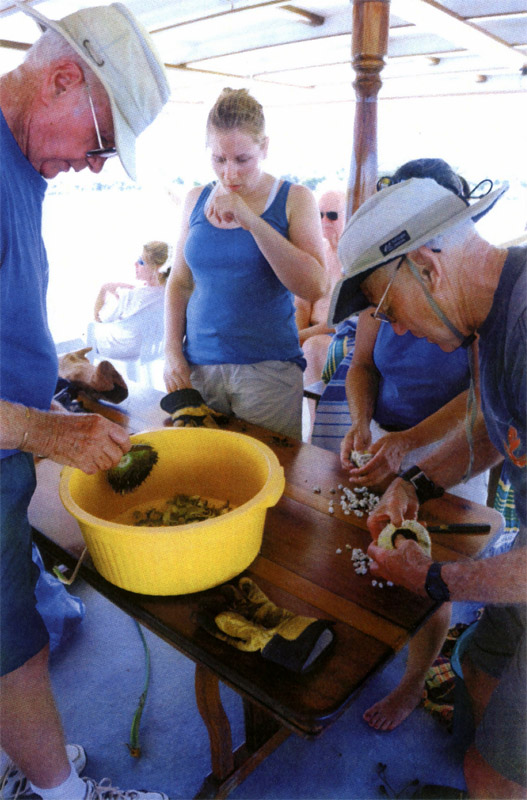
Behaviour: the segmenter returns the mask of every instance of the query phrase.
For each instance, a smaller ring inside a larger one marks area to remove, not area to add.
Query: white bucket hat
[[[415,250],[443,232],[463,221],[481,216],[484,211],[489,210],[508,188],[506,183],[468,207],[460,197],[430,178],[412,178],[383,189],[364,202],[348,221],[339,242],[338,251],[344,277],[336,286],[333,292],[328,317],[328,325],[333,326],[347,317],[367,307],[370,303],[360,290],[361,283],[376,269],[398,257]]]
[[[157,116],[169,98],[170,91],[163,64],[153,45],[150,35],[124,5],[119,3],[80,10],[59,20],[50,20],[29,5],[15,2],[19,9],[36,20],[43,31],[50,28],[60,34],[93,71],[106,90],[111,106],[117,152],[125,170],[132,179],[136,179],[135,156],[136,139]]]

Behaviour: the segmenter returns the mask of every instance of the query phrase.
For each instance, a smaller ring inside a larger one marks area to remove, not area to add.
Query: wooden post
[[[378,165],[377,152],[377,96],[382,84],[380,75],[385,63],[384,58],[387,52],[389,29],[389,16],[390,0],[353,0],[352,57],[352,61],[356,74],[354,85],[356,97],[352,156],[347,196],[347,218],[376,190]]]

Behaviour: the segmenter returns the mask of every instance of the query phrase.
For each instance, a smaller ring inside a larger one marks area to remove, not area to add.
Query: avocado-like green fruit
[[[153,467],[158,462],[158,455],[155,449],[151,445],[138,443],[133,445],[128,453],[123,456],[116,466],[109,469],[106,474],[109,484],[116,493],[125,494],[133,491],[144,482],[150,473]]]

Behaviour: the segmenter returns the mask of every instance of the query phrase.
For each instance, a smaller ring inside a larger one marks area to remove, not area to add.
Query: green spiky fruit
[[[106,474],[109,483],[111,487],[116,493],[125,494],[133,491],[145,481],[158,459],[158,455],[155,449],[151,445],[145,444],[133,444],[129,452],[124,455],[116,466],[109,469]]]

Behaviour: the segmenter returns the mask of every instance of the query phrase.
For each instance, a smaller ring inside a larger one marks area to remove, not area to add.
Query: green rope
[[[131,755],[136,758],[140,758],[141,754],[141,748],[139,744],[139,729],[142,715],[147,696],[150,679],[150,652],[145,638],[142,629],[136,620],[134,621],[141,638],[145,653],[145,682],[144,687],[139,699],[137,708],[133,718],[130,733],[130,741],[127,746]]]

